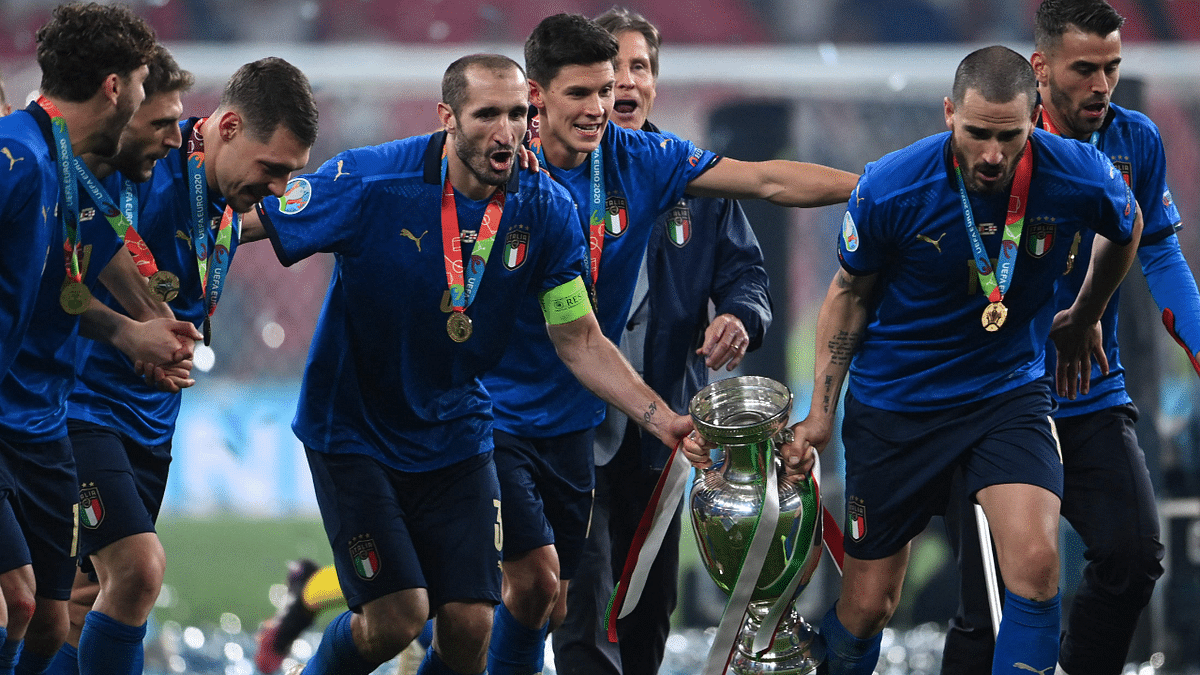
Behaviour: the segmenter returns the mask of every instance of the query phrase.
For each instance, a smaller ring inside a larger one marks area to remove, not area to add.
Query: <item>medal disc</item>
[[[176,275],[168,271],[160,270],[149,277],[149,289],[152,295],[157,299],[164,302],[170,302],[177,297],[180,287],[180,281]]]
[[[64,286],[60,294],[60,305],[68,314],[77,315],[81,314],[87,310],[90,302],[91,294],[87,287],[81,283],[73,281]]]
[[[472,335],[472,324],[471,319],[461,312],[456,311],[451,313],[447,321],[447,332],[449,336],[453,341],[461,343],[466,341]]]
[[[1005,322],[1008,310],[1002,302],[992,302],[986,307],[981,320],[983,326],[987,331],[992,332],[998,331]]]
[[[210,316],[205,316],[203,324],[203,344],[210,347],[212,334]]]

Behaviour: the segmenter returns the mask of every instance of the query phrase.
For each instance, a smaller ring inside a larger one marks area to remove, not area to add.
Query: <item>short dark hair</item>
[[[315,143],[318,130],[318,112],[311,87],[307,78],[298,68],[279,57],[268,57],[244,65],[235,72],[224,89],[219,107],[236,109],[246,123],[248,132],[259,141],[267,142],[281,124],[308,148]]]
[[[145,96],[148,98],[159,93],[183,92],[189,90],[194,84],[194,74],[180,68],[175,60],[165,46],[158,43],[148,64],[149,68],[149,73],[144,83]]]
[[[1060,44],[1062,35],[1072,25],[1084,32],[1104,37],[1119,29],[1123,24],[1125,19],[1105,0],[1043,0],[1036,13],[1034,30],[1035,48],[1041,52],[1051,51]]]
[[[54,9],[50,20],[36,32],[36,58],[42,72],[41,89],[45,95],[73,102],[85,101],[94,96],[106,77],[114,73],[124,78],[149,61],[156,45],[154,32],[147,23],[124,5],[107,5],[92,2],[64,4]]]
[[[595,18],[595,22],[614,36],[627,31],[635,31],[641,33],[645,39],[648,48],[652,75],[657,79],[659,72],[659,53],[661,45],[661,35],[657,28],[643,16],[624,7],[615,6]]]
[[[467,98],[467,80],[466,71],[472,66],[476,66],[486,69],[495,74],[503,74],[515,68],[524,79],[525,73],[519,64],[509,57],[497,54],[488,54],[484,53],[465,56],[454,61],[446,70],[442,82],[442,102],[449,106],[457,117]]]
[[[589,65],[614,60],[619,52],[619,46],[614,36],[586,17],[576,14],[557,14],[541,20],[524,45],[525,67],[529,78],[543,85],[548,85],[565,65]]]
[[[957,106],[961,105],[968,90],[977,90],[988,102],[1005,103],[1012,101],[1022,94],[1027,96],[1030,113],[1037,104],[1036,76],[1028,60],[1009,48],[997,45],[976,50],[963,59],[956,70],[952,93],[952,101]]]

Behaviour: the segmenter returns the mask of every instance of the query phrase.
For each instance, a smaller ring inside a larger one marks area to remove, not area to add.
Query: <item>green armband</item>
[[[585,316],[591,312],[591,305],[588,298],[587,290],[581,277],[576,278],[555,288],[541,293],[539,297],[543,313],[547,323],[551,325],[558,325],[565,324]]]

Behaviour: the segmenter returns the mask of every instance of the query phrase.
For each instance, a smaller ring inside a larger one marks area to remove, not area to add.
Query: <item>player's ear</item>
[[[544,101],[543,90],[540,84],[530,78],[528,81],[530,90],[529,97],[530,103],[540,110],[545,109]]]
[[[1047,73],[1048,63],[1044,54],[1039,51],[1035,51],[1031,56],[1030,61],[1039,85],[1047,83]]]
[[[229,142],[239,133],[242,122],[240,115],[236,112],[232,110],[227,110],[223,112],[218,120],[218,132],[223,142]]]
[[[950,97],[944,97],[944,112],[946,125],[948,129],[953,130],[954,126],[953,122],[953,118],[955,110],[954,105]]]
[[[455,133],[454,123],[455,121],[455,115],[449,105],[443,102],[439,102],[437,107],[439,120],[445,130],[449,133]]]
[[[1043,106],[1039,103],[1034,106],[1031,117],[1031,122],[1035,127],[1042,112]]]

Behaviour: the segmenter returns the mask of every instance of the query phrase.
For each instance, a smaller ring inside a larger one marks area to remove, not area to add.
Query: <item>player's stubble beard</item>
[[[1068,117],[1067,121],[1070,125],[1070,131],[1078,135],[1087,135],[1099,130],[1107,116],[1105,114],[1094,120],[1086,119],[1080,112],[1085,106],[1103,102],[1107,113],[1107,107],[1110,102],[1109,97],[1104,96],[1081,102],[1077,105],[1070,99],[1067,93],[1057,86],[1055,77],[1050,73],[1048,80],[1049,98],[1053,107],[1060,115]]]
[[[952,135],[951,142],[952,152],[962,170],[964,183],[969,191],[981,194],[995,194],[1008,191],[1015,173],[1015,168],[1026,150],[1025,144],[1023,140],[1022,150],[1013,157],[1007,166],[999,166],[999,172],[1002,178],[989,185],[976,181],[976,171],[983,168],[995,167],[995,165],[979,162],[973,165],[969,165],[966,157],[959,147],[956,139]]]
[[[509,148],[501,146],[492,147],[488,152],[483,152],[476,149],[464,138],[457,136],[455,140],[455,151],[460,160],[482,184],[498,186],[506,185],[517,166],[516,147]],[[508,169],[499,173],[493,170],[489,161],[490,156],[501,149],[512,153],[511,163]]]

